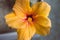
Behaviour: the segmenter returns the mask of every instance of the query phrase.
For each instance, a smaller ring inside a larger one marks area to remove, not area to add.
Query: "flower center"
[[[33,19],[32,15],[27,15],[27,21],[30,22],[33,20]]]

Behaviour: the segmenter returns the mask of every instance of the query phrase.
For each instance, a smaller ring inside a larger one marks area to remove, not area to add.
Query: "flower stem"
[[[37,0],[37,2],[43,1],[45,0]]]

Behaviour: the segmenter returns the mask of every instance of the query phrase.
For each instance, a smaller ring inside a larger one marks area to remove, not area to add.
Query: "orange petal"
[[[36,33],[40,35],[45,36],[49,34],[50,32],[51,27],[50,29],[50,27],[46,27],[39,25],[41,24],[35,23]]]
[[[22,39],[27,40],[31,40],[31,39],[35,33],[35,29],[33,25],[26,25],[26,28],[20,29],[17,30],[18,36],[18,40],[24,40]]]
[[[45,26],[46,27],[48,27],[46,26],[51,27],[51,21],[48,17],[38,16],[40,17],[36,17],[34,21],[35,22],[40,23],[38,24]]]
[[[49,18],[41,16],[40,17],[36,17],[34,21],[35,26],[38,34],[45,35],[47,35],[50,31],[51,26],[51,22]]]
[[[49,14],[51,8],[49,4],[45,2],[39,2],[35,4],[32,6],[33,12],[34,10],[35,15],[43,16],[47,17]]]
[[[16,0],[15,4],[14,5],[13,10],[18,14],[19,11],[20,15],[22,13],[20,12],[27,13],[31,11],[30,4],[30,0]],[[16,11],[17,11],[18,12],[16,12]]]
[[[16,28],[14,29],[25,28],[20,26],[27,24],[25,23],[27,22],[23,22],[26,21],[22,18],[18,18],[20,17],[16,16],[14,12],[13,12],[9,13],[9,14],[5,16],[6,22],[7,23],[9,27]]]

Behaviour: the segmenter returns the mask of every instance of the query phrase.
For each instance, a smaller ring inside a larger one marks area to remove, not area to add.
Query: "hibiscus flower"
[[[38,2],[31,6],[30,5],[30,0],[16,0],[14,6],[13,7],[13,11],[5,16],[6,22],[8,25],[8,26],[17,30],[18,38],[18,40],[31,40],[31,39],[35,33],[38,34],[45,36],[45,35],[49,34],[51,26],[51,22],[49,18],[48,18],[51,7],[50,6],[48,3],[41,1],[43,2]]]

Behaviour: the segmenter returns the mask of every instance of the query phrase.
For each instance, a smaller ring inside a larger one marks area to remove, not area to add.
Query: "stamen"
[[[28,19],[28,22],[31,22],[32,20],[32,18],[30,16]]]

